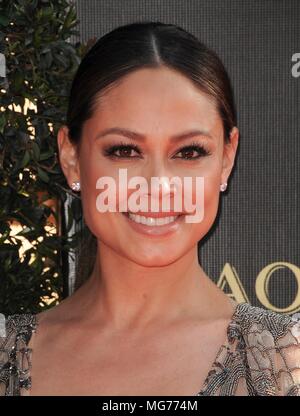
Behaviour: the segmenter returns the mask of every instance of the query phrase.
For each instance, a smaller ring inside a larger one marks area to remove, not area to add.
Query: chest
[[[112,396],[127,395],[177,395],[181,396],[196,395],[201,389],[221,346],[226,342],[226,322],[218,322],[213,325],[187,325],[175,331],[171,330],[166,333],[159,333],[141,337],[131,337],[119,334],[113,336],[90,336],[66,331],[63,337],[59,334],[49,333],[45,336],[34,333],[29,345],[33,348],[31,373],[32,385],[29,395],[108,395]]]

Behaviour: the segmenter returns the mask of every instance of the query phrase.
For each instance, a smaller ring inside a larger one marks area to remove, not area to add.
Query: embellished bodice
[[[247,395],[251,396],[264,395],[300,396],[300,314],[284,315],[245,303],[237,305],[233,316],[227,328],[227,341],[220,348],[201,390],[196,396],[212,396]],[[28,345],[30,340],[38,325],[37,317],[33,314],[16,314],[5,317],[5,334],[0,333],[0,396],[7,396],[30,395],[31,381],[31,360],[33,351]]]

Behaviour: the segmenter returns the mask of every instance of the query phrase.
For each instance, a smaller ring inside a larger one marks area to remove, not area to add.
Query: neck
[[[121,256],[102,243],[98,244],[98,250],[94,269],[89,279],[74,295],[82,297],[79,305],[81,314],[101,320],[101,323],[119,330],[133,328],[145,328],[153,324],[163,325],[185,319],[214,319],[221,310],[216,308],[216,304],[221,306],[223,317],[225,306],[230,317],[232,307],[226,296],[206,275],[199,264],[197,246],[187,253],[177,261],[162,267],[147,267],[131,261]]]

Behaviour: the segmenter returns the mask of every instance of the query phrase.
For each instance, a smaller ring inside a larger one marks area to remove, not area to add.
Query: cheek
[[[219,201],[220,193],[220,189],[222,169],[222,162],[221,157],[218,153],[206,173],[204,179],[204,196],[205,194],[204,203],[205,201],[204,208],[204,216],[210,220],[214,219],[217,213]]]
[[[193,229],[193,234],[197,235],[201,239],[209,230],[212,226],[216,217],[218,210],[220,191],[220,178],[219,174],[214,174],[216,175],[204,176],[204,180],[203,185],[199,186],[195,189],[193,189],[193,196],[194,206],[196,206],[198,211],[197,215],[200,219],[200,213],[204,212],[203,213],[202,220],[201,219],[193,224],[191,224]]]
[[[85,222],[94,235],[98,236],[106,232],[106,224],[109,224],[111,220],[110,216],[114,214],[109,212],[105,213],[98,211],[96,203],[98,194],[105,191],[102,189],[97,189],[97,181],[105,176],[114,178],[115,172],[107,166],[103,166],[103,165],[97,156],[95,151],[88,153],[87,151],[81,153],[80,166],[81,196],[83,213]]]
[[[81,194],[83,213],[85,222],[93,234],[98,238],[110,245],[117,244],[118,239],[122,241],[127,235],[123,235],[124,227],[120,223],[119,203],[119,200],[123,201],[126,195],[129,195],[134,191],[127,189],[127,184],[119,183],[119,169],[111,164],[105,162],[103,159],[99,160],[91,155],[90,157],[82,160],[81,175],[82,189]],[[113,213],[110,208],[105,212],[101,212],[98,208],[103,205],[107,206],[109,200],[113,205]],[[108,187],[106,177],[110,179],[114,185]],[[102,179],[105,186],[100,187],[99,179]],[[131,177],[128,174],[128,179]],[[120,191],[121,195],[119,196]]]
[[[208,217],[208,220],[213,220],[215,217],[217,213],[218,206],[219,200],[219,185],[220,187],[219,180],[219,176],[217,177],[211,177],[206,179],[205,182],[205,188],[204,195],[205,193],[204,202],[205,202],[204,207],[204,218]]]

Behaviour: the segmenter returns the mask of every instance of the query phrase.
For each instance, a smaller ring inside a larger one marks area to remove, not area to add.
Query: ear
[[[70,187],[73,181],[80,181],[80,173],[78,155],[77,156],[76,145],[70,142],[68,129],[65,125],[58,130],[57,140],[59,152],[59,158],[62,169]]]
[[[229,142],[224,144],[223,155],[222,176],[222,183],[227,182],[234,164],[238,143],[239,135],[239,131],[237,127],[233,127],[230,133],[230,140]]]

